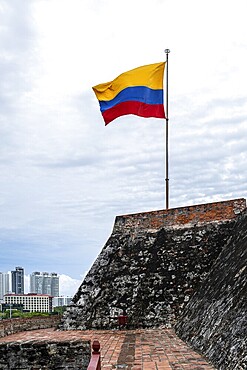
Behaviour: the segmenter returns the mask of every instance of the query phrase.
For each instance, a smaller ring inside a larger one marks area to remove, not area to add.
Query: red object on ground
[[[128,318],[129,317],[125,315],[121,315],[119,316],[118,317],[118,321],[119,327],[125,327],[127,323]]]

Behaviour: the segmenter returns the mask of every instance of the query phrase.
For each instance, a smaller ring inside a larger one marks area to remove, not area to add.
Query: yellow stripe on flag
[[[162,63],[158,63],[142,66],[123,73],[116,78],[112,81],[94,86],[93,89],[99,101],[106,101],[111,100],[120,92],[124,89],[128,87],[135,86],[146,86],[152,89],[163,89],[163,77],[165,62],[160,62]]]

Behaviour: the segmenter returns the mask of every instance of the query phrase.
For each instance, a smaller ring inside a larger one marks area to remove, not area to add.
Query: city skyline
[[[70,297],[74,295],[81,284],[80,280],[73,279],[63,274],[60,275],[54,272],[50,272],[42,271],[38,272],[34,271],[28,274],[24,274],[24,289],[23,294],[32,293],[49,294],[55,297]],[[30,280],[31,275],[39,272],[40,276],[45,275],[45,277],[49,278],[53,275],[54,279],[59,278],[58,289],[56,286],[52,288],[50,286],[50,292],[48,287],[41,291],[32,291],[31,284],[31,278]],[[11,289],[12,285],[12,281],[11,279],[13,268],[11,268],[6,271],[0,271],[0,300],[3,299],[3,295],[10,293],[16,293]],[[18,268],[25,270],[25,268],[19,266]]]

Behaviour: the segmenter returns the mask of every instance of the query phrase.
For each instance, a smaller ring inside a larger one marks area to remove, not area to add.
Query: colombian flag
[[[99,102],[102,115],[106,125],[118,117],[125,115],[132,114],[143,117],[165,118],[163,95],[163,81],[165,62],[142,66],[123,73],[112,81],[94,86],[93,89]]]

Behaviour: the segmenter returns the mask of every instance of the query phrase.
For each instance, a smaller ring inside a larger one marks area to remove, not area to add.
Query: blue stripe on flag
[[[107,101],[99,101],[101,113],[109,109],[122,102],[133,101],[143,102],[143,103],[152,105],[157,104],[163,104],[163,90],[154,90],[149,88],[145,86],[136,86],[132,87],[128,87],[121,91],[114,99]]]

